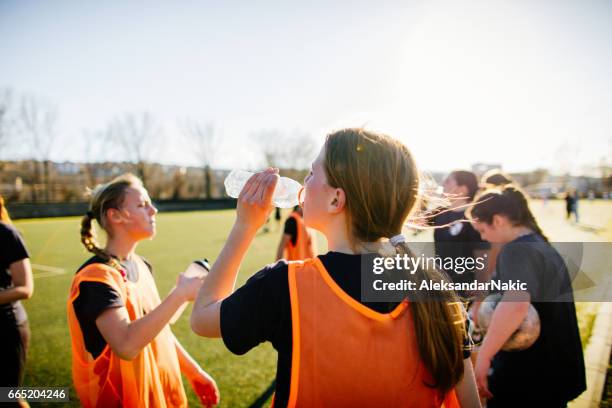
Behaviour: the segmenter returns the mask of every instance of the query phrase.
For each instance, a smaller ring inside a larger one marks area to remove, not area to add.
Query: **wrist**
[[[241,236],[252,236],[256,235],[257,231],[261,226],[257,226],[243,220],[237,218],[232,229],[232,234],[237,234]]]
[[[179,307],[184,303],[188,302],[186,294],[184,294],[176,285],[171,291],[168,296],[168,297],[172,303]]]
[[[487,345],[483,343],[478,350],[478,358],[490,362],[493,358],[495,354],[496,353],[492,353],[490,349]]]

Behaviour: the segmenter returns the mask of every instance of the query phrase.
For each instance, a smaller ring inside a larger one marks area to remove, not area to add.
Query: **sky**
[[[0,86],[20,95],[33,95],[58,107],[60,137],[51,153],[53,160],[82,160],[84,131],[104,130],[112,119],[128,113],[150,112],[161,128],[166,139],[155,147],[152,160],[169,164],[194,165],[198,161],[180,135],[178,122],[187,119],[213,123],[219,139],[213,166],[223,168],[254,167],[260,163],[259,146],[252,135],[268,129],[309,134],[319,146],[328,132],[345,126],[362,126],[398,137],[411,149],[420,168],[436,172],[469,167],[476,162],[496,163],[511,172],[545,167],[557,172],[581,173],[604,162],[612,164],[612,1],[315,1],[304,2],[276,1],[123,2],[119,1],[45,2],[0,0]],[[1,158],[23,158],[32,154],[18,141],[0,153]],[[111,150],[100,148],[99,160],[106,160]]]

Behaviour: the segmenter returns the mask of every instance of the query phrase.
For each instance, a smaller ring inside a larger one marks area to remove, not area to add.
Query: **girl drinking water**
[[[172,333],[168,324],[170,320],[183,303],[193,300],[201,284],[201,279],[180,275],[176,286],[165,299],[161,301],[153,278],[151,266],[135,252],[138,243],[155,235],[155,216],[157,212],[140,180],[129,174],[117,178],[107,184],[98,186],[93,192],[88,213],[82,219],[81,240],[87,250],[95,254],[79,270],[73,280],[67,305],[69,325],[72,342],[72,366],[74,385],[83,407],[185,407],[187,400],[181,378],[181,372],[186,376],[203,405],[210,406],[218,402],[219,396],[214,380],[189,356]],[[105,248],[99,248],[92,231],[93,220],[97,221],[108,236]]]
[[[226,243],[198,295],[191,319],[192,329],[201,336],[222,338],[229,351],[242,355],[264,341],[270,341],[278,353],[275,406],[343,406],[474,407],[479,405],[469,354],[464,352],[462,320],[457,321],[457,297],[451,292],[437,294],[446,301],[410,302],[410,298],[400,302],[361,302],[361,263],[367,242],[391,242],[396,254],[409,253],[401,230],[417,199],[418,180],[416,167],[409,151],[403,144],[388,136],[360,129],[345,129],[329,135],[305,182],[303,210],[305,225],[322,232],[327,237],[329,252],[316,258],[293,262],[281,260],[260,270],[240,288],[234,291],[238,270],[253,239],[272,209],[271,198],[278,179],[277,170],[269,169],[251,177],[239,195],[236,220]],[[425,279],[430,272],[420,270],[418,275]]]

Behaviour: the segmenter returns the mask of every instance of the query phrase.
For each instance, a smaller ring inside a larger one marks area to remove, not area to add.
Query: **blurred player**
[[[526,284],[527,290],[505,291],[501,302],[495,310],[482,345],[479,350],[475,369],[477,382],[482,396],[488,398],[487,407],[563,407],[585,390],[585,371],[581,344],[568,270],[560,254],[549,244],[529,208],[526,195],[512,184],[498,189],[487,190],[476,198],[476,204],[470,209],[470,215],[476,228],[485,240],[503,245],[498,257],[496,272],[494,278],[504,282],[519,281]],[[500,349],[520,325],[527,314],[530,302],[539,314],[541,327],[540,335],[532,346],[522,351],[507,352]]]
[[[315,251],[314,246],[314,235],[305,225],[303,219],[302,211],[299,206],[295,206],[292,212],[286,220],[283,233],[277,251],[276,260],[283,259],[290,260],[302,260],[315,257]]]
[[[434,231],[434,236],[436,255],[443,259],[447,259],[484,257],[490,247],[488,243],[484,242],[468,220],[466,214],[466,209],[472,201],[478,190],[478,181],[476,175],[469,171],[457,170],[450,173],[446,178],[443,184],[444,193],[448,198],[451,205],[447,208],[443,208],[434,213],[432,220],[432,224],[437,227]],[[454,270],[444,270],[454,282],[472,282],[476,277],[476,270],[472,269],[460,273]],[[471,294],[464,292],[460,292],[460,297],[469,298]]]
[[[34,286],[32,272],[28,252],[22,239],[16,228],[12,225],[2,197],[0,196],[0,348],[0,387],[17,387],[21,385],[25,369],[26,358],[30,336],[30,332],[27,314],[20,300],[28,300],[33,294]],[[28,406],[24,401],[12,405],[17,406]]]

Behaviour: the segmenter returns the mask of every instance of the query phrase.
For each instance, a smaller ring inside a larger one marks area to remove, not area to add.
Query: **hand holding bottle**
[[[272,197],[279,178],[277,169],[268,168],[267,170],[255,174],[251,176],[240,193],[238,198],[237,213],[237,225],[243,227],[258,229],[264,225],[269,215],[273,208]]]

